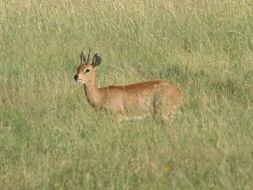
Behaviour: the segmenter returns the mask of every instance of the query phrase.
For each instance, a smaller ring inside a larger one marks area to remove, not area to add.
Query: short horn
[[[90,58],[90,54],[91,50],[89,49],[87,61],[87,65],[89,62]]]

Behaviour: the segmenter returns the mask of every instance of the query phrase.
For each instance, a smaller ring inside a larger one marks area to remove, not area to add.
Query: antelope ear
[[[102,59],[101,55],[97,52],[93,57],[92,62],[93,67],[95,67],[99,65],[101,63]]]
[[[86,64],[88,64],[90,55],[90,50],[88,56],[87,55],[86,50],[85,52],[85,48],[81,54],[80,59],[81,57],[81,63]]]

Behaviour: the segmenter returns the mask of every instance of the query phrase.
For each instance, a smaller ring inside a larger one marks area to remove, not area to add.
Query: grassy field
[[[38,189],[146,189],[217,189],[253,190],[253,1],[226,0],[222,1],[214,0],[161,0],[157,1],[145,0],[109,0],[105,1],[97,0],[88,1],[74,0],[19,0],[0,0],[0,7],[0,186],[0,190],[17,189],[31,190]],[[166,125],[149,117],[141,121],[124,122],[117,124],[113,123],[110,115],[95,112],[87,102],[82,87],[74,82],[73,76],[80,61],[79,55],[83,47],[91,48],[93,52],[100,50],[104,60],[97,70],[97,78],[99,86],[114,85],[123,85],[145,80],[164,79],[181,87],[187,99],[171,124]]]

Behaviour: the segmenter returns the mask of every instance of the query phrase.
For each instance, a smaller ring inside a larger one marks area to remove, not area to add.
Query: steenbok
[[[144,117],[148,115],[159,115],[166,122],[170,120],[172,114],[179,105],[182,104],[184,98],[182,93],[180,89],[173,85],[169,84],[165,81],[159,80],[145,82],[127,85],[128,86],[110,86],[106,87],[98,88],[96,84],[95,74],[97,66],[101,63],[102,59],[99,53],[96,53],[93,57],[91,65],[89,62],[90,52],[88,57],[84,49],[81,55],[81,64],[78,66],[76,75],[74,77],[75,81],[84,84],[84,88],[86,96],[88,101],[94,108],[110,112],[119,122],[123,119],[133,119],[140,118]]]

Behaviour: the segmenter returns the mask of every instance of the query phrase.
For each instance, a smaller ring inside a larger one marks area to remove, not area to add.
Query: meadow
[[[127,0],[123,1],[117,0],[43,0],[0,0],[0,190],[69,189],[206,189],[253,190],[253,0],[212,0],[169,0]],[[114,123],[107,113],[97,113],[86,101],[83,87],[74,82],[73,77],[80,62],[80,54],[84,46],[94,52],[98,50],[104,59],[97,70],[97,82],[99,86],[120,85],[156,79],[162,79],[179,86],[185,94],[186,102],[178,109],[175,119],[168,125],[152,118],[136,121]]]

